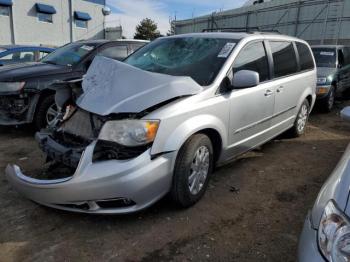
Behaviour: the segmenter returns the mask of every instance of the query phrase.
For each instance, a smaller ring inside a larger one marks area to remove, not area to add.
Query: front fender
[[[186,140],[194,134],[202,130],[207,129],[212,129],[218,132],[221,137],[222,145],[223,147],[227,146],[227,129],[222,120],[215,116],[206,114],[196,116],[192,117],[183,122],[182,122],[173,129],[165,123],[161,123],[160,129],[158,133],[155,141],[152,148],[151,153],[154,155],[165,152],[175,151],[179,150]]]

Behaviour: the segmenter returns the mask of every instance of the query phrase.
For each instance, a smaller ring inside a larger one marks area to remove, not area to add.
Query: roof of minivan
[[[274,38],[293,41],[300,41],[304,42],[304,40],[289,36],[276,33],[258,32],[249,33],[243,32],[204,32],[202,33],[192,33],[170,36],[170,38],[192,37],[214,38],[232,39],[239,40],[249,37],[261,38],[262,39]]]

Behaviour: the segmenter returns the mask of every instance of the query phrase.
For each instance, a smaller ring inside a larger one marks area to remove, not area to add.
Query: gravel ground
[[[340,120],[339,111],[346,103],[339,103],[331,114],[312,113],[306,136],[298,139],[279,138],[227,165],[217,168],[205,197],[194,207],[184,210],[178,209],[166,198],[150,208],[140,213],[126,216],[95,216],[69,213],[42,207],[23,198],[10,188],[3,171],[7,163],[18,163],[27,171],[40,169],[43,158],[33,138],[33,132],[26,128],[0,128],[0,261],[189,261],[296,261],[297,243],[307,211],[311,208],[320,188],[337,163],[349,141],[350,125]]]

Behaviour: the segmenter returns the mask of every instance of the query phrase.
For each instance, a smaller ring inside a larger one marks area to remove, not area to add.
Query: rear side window
[[[312,69],[314,68],[314,64],[312,56],[310,51],[307,45],[300,43],[297,42],[296,44],[300,59],[300,67],[301,71]]]
[[[270,44],[273,57],[274,67],[274,77],[276,78],[290,75],[296,73],[298,70],[298,68],[296,56],[292,42],[272,41]]]
[[[255,42],[243,48],[243,49],[239,54],[235,60],[233,67],[233,73],[243,70],[249,70],[254,71],[259,73],[260,77],[260,82],[263,82],[269,79],[269,70],[268,61],[266,53],[265,48],[262,42]]]
[[[33,51],[24,51],[20,52],[17,52],[11,53],[5,56],[1,57],[1,60],[4,62],[14,63],[27,62],[33,62],[35,57]]]
[[[49,53],[44,51],[40,51],[39,56],[39,60],[40,60],[45,57],[45,56],[49,54]]]

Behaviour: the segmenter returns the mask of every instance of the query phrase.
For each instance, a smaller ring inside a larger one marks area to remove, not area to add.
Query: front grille
[[[96,145],[94,151],[93,160],[94,162],[114,159],[117,160],[126,160],[134,158],[140,155],[146,151],[147,149],[151,147],[151,144],[143,146],[133,147],[129,147],[123,146],[114,142],[106,141],[99,140]]]
[[[112,208],[118,208],[129,207],[135,205],[136,203],[132,200],[124,198],[117,198],[119,199],[114,199],[106,200],[96,201],[96,204],[101,208],[109,209]]]
[[[57,204],[55,205],[59,206],[72,209],[88,210],[90,209],[90,208],[88,204],[86,203],[82,203],[84,204]]]

